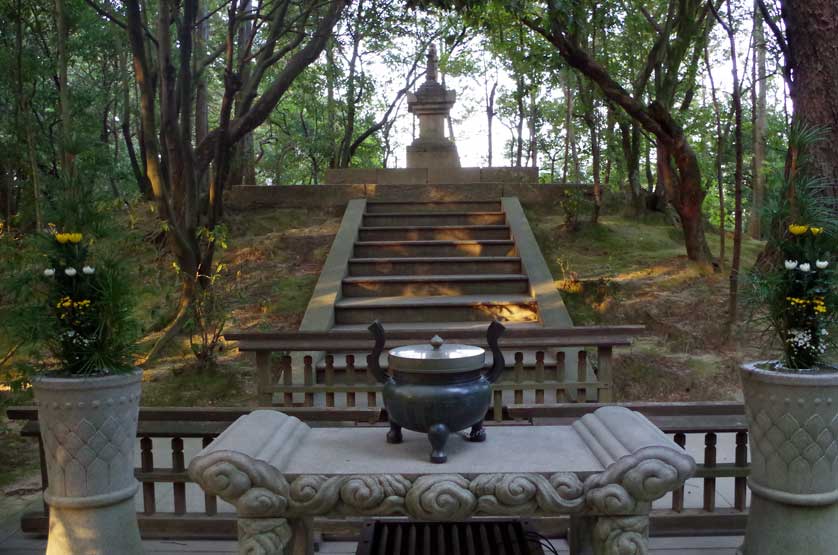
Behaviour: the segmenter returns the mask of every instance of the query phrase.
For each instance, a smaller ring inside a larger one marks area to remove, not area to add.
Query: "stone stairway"
[[[486,326],[494,318],[508,325],[541,325],[539,309],[499,199],[495,201],[424,202],[372,201],[367,203],[341,286],[341,297],[334,304],[334,329],[356,329],[378,319],[389,329],[401,327],[426,327],[444,334],[444,330]]]
[[[484,330],[494,318],[509,328],[573,327],[517,197],[507,197],[490,200],[428,200],[408,202],[397,197],[385,199],[351,199],[300,328],[304,331],[335,331],[364,330],[377,319],[388,331],[428,329],[428,338],[452,330]],[[331,360],[335,383],[352,383],[354,372],[343,375],[344,370],[364,371],[367,352],[333,352]],[[576,375],[577,348],[562,349],[565,375],[572,380]],[[537,363],[536,348],[519,353],[524,369],[534,369]],[[543,367],[551,372],[559,365],[557,352],[543,352]],[[326,368],[324,353],[312,353],[320,380]],[[516,367],[515,352],[504,352],[508,369]],[[292,367],[303,367],[300,359]],[[485,363],[492,365],[490,352]],[[315,402],[319,407],[324,400],[317,398]],[[513,392],[505,390],[504,399]]]

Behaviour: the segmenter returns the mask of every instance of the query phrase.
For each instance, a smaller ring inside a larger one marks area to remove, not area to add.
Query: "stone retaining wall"
[[[503,197],[518,197],[522,204],[554,202],[569,191],[581,191],[588,196],[593,192],[589,184],[540,184],[532,182],[497,182],[475,182],[460,184],[365,184],[289,185],[269,186],[236,186],[225,193],[225,204],[232,209],[245,209],[261,207],[343,209],[349,200],[362,198],[380,200],[421,201],[497,200]]]
[[[432,167],[430,168],[352,168],[330,169],[326,170],[324,182],[328,184],[348,185],[346,184],[411,185],[442,184],[503,183],[538,183],[538,169],[529,167],[497,167],[487,168],[473,167],[467,168],[445,167]]]

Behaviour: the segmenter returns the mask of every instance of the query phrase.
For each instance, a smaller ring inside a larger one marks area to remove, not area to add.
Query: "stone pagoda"
[[[415,94],[407,95],[408,111],[419,117],[420,135],[407,147],[406,168],[460,168],[460,163],[456,145],[444,136],[445,119],[456,100],[456,93],[452,90],[446,90],[437,80],[437,70],[438,60],[435,47],[432,43],[428,49],[426,79]]]

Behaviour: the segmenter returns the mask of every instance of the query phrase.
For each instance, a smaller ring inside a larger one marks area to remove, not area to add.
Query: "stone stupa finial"
[[[426,80],[436,82],[438,73],[438,61],[435,44],[431,44],[428,49],[427,59]]]

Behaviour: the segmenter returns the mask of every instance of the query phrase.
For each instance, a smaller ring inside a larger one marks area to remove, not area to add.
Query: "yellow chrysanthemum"
[[[796,236],[801,235],[805,233],[809,230],[809,227],[805,225],[794,224],[790,224],[788,227],[789,232]]]
[[[822,233],[823,232],[823,228],[821,227],[811,227],[810,230],[813,235],[818,235]]]
[[[75,244],[80,243],[84,236],[80,233],[56,233],[54,237],[61,244],[71,243]]]

